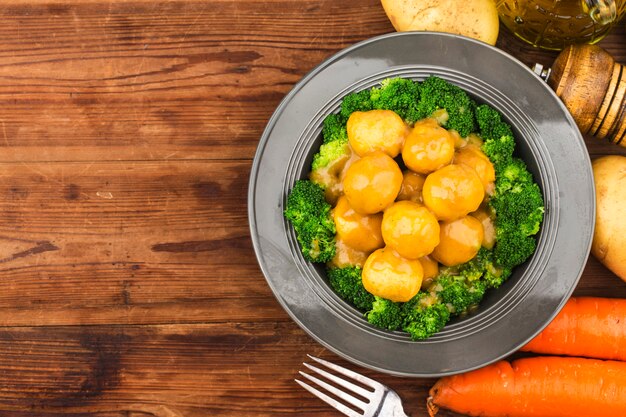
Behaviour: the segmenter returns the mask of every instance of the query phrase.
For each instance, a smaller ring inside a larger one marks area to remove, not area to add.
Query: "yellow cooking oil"
[[[497,0],[497,6],[501,22],[519,38],[539,48],[550,50],[560,50],[570,44],[595,43],[601,40],[624,15],[626,11],[626,0]]]

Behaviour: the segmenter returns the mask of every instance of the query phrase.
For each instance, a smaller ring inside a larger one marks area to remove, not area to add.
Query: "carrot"
[[[551,354],[588,357],[604,359],[626,360],[626,299],[619,299],[583,297],[570,299],[558,315],[541,333],[520,350],[546,354]]]
[[[495,417],[559,417],[626,416],[626,363],[615,361],[603,361],[594,359],[555,357],[533,357],[516,360],[512,362],[502,361],[468,373],[441,378],[431,389],[428,404],[430,417],[434,416],[441,407],[472,416]]]

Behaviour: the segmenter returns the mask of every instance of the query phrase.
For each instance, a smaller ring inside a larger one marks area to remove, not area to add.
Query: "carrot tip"
[[[438,412],[439,411],[439,407],[434,403],[434,398],[430,395],[427,399],[427,409],[430,417],[434,417]]]

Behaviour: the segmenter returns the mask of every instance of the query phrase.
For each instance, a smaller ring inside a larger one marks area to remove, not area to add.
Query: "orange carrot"
[[[551,323],[535,338],[520,350],[538,353],[588,357],[604,359],[626,360],[626,299],[618,299],[583,297],[570,299],[563,309]]]
[[[428,403],[430,417],[435,415],[440,407],[472,416],[495,417],[559,417],[626,416],[626,363],[615,361],[603,361],[594,359],[553,357],[535,357],[521,359],[511,362],[501,361],[481,369],[458,375],[442,378],[431,388]]]

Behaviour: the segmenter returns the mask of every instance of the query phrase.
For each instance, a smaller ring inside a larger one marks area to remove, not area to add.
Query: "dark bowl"
[[[489,45],[462,36],[424,32],[406,32],[386,35],[362,42],[340,52],[322,63],[300,81],[278,106],[262,137],[254,160],[249,187],[249,218],[252,237],[259,264],[278,301],[300,326],[323,345],[352,362],[393,375],[427,377],[440,376],[474,369],[495,361],[518,349],[545,327],[569,298],[584,268],[590,249],[595,217],[594,187],[590,161],[583,139],[572,118],[558,98],[540,78],[516,59]],[[500,288],[489,291],[476,311],[466,317],[454,319],[439,333],[424,341],[412,341],[405,333],[384,331],[368,324],[360,312],[338,297],[329,286],[323,267],[306,262],[301,255],[293,230],[282,215],[289,190],[297,179],[306,177],[314,154],[321,144],[321,125],[326,115],[338,111],[342,98],[348,93],[370,88],[386,78],[397,76],[420,80],[434,74],[461,87],[479,103],[487,103],[499,110],[513,128],[517,143],[516,154],[526,162],[543,192],[546,210],[535,254],[524,264],[516,268],[511,276]]]

